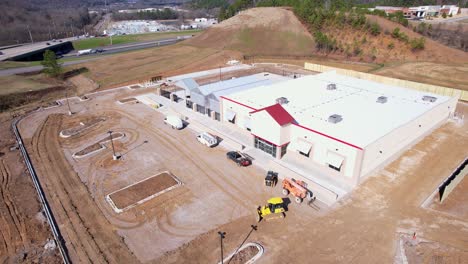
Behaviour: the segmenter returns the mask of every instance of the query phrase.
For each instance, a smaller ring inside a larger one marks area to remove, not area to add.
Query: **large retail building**
[[[221,120],[250,131],[253,146],[280,160],[285,154],[301,161],[315,164],[332,177],[336,177],[353,186],[358,184],[369,174],[394,159],[409,146],[417,142],[424,136],[445,122],[455,109],[457,98],[432,94],[341,75],[332,71],[254,88],[222,96],[220,102]]]

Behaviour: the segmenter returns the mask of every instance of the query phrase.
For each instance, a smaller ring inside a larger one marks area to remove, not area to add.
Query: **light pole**
[[[116,155],[114,145],[113,143],[112,132],[114,132],[109,130],[108,132],[110,137],[111,144],[113,153],[113,160],[116,160],[120,157]]]
[[[223,232],[219,231],[218,233],[220,237],[221,254],[221,264],[223,264],[223,239],[225,238],[226,232]]]

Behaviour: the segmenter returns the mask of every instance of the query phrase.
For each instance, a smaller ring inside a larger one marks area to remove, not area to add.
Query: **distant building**
[[[454,5],[443,5],[441,9],[441,13],[446,13],[448,15],[456,15],[460,12],[460,8],[458,6]]]
[[[395,13],[399,11],[403,11],[403,7],[384,6],[377,6],[376,5],[375,10],[378,10],[385,11],[386,15]]]
[[[441,6],[435,5],[433,6],[425,6],[411,7],[409,8],[409,12],[411,12],[411,16],[414,17],[419,17],[423,18],[428,16],[435,17],[433,16],[438,16],[440,13]]]
[[[202,22],[203,23],[208,21],[208,19],[206,18],[195,18],[195,20],[193,21],[198,22]]]

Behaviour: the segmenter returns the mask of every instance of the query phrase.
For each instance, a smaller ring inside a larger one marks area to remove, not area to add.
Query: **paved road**
[[[99,48],[104,50],[103,54],[107,54],[116,53],[132,50],[145,48],[161,46],[173,44],[177,42],[191,37],[191,35],[185,35],[178,38],[168,38],[164,39],[147,41],[134,43],[130,43],[113,45],[104,46]],[[63,56],[65,57],[70,57],[77,56],[78,51],[73,51]],[[103,55],[101,54],[91,54],[94,55]],[[85,54],[80,56],[86,56]]]
[[[183,36],[179,38],[164,39],[155,41],[151,41],[127,44],[123,44],[110,46],[103,48],[105,51],[104,53],[96,54],[89,54],[94,56],[92,57],[86,58],[87,55],[82,55],[84,58],[76,61],[70,61],[62,63],[65,66],[72,65],[86,62],[99,59],[103,59],[102,55],[118,53],[133,50],[162,46],[174,44],[188,36]],[[24,73],[37,71],[42,69],[42,66],[32,66],[28,67],[15,68],[0,70],[0,77],[5,76]],[[69,57],[76,57],[76,53],[66,56]]]
[[[449,18],[444,19],[428,20],[422,20],[422,22],[431,23],[435,24],[436,23],[446,23],[459,22],[463,20],[468,20],[468,16],[463,16],[459,17]]]

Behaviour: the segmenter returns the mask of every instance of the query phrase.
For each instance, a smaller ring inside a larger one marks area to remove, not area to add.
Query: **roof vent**
[[[281,104],[279,105],[287,104],[289,102],[287,98],[285,97],[281,97],[276,99],[276,103]]]
[[[337,123],[342,121],[343,120],[342,116],[337,114],[334,114],[330,116],[329,115],[328,122],[336,124]]]
[[[336,90],[336,84],[334,83],[329,83],[331,84],[327,84],[327,90]]]
[[[436,97],[430,96],[423,96],[422,99],[424,101],[430,102],[434,102],[438,99]]]
[[[385,96],[379,96],[376,101],[378,103],[379,103],[383,104],[387,102],[388,98]]]

